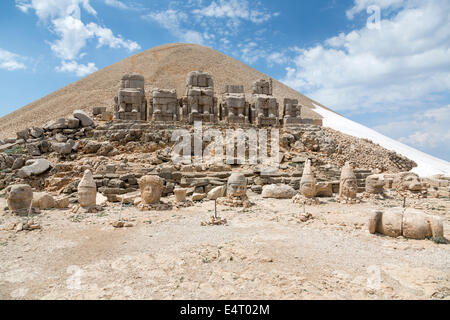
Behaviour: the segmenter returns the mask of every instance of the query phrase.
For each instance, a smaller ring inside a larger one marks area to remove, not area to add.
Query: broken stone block
[[[73,117],[79,120],[81,124],[82,127],[86,127],[93,126],[94,124],[94,122],[91,117],[88,116],[87,113],[81,110],[75,110],[73,113]]]
[[[17,173],[19,177],[24,178],[32,176],[36,176],[41,174],[45,172],[51,167],[51,163],[48,160],[44,159],[37,159],[33,160],[30,160],[26,162],[26,166],[20,169]]]

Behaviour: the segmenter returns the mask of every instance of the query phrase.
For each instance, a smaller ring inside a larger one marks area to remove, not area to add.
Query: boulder
[[[41,174],[45,172],[51,167],[51,163],[48,160],[44,159],[38,159],[34,160],[31,160],[26,162],[26,166],[19,170],[17,173],[19,177],[24,178],[32,176],[36,176]]]
[[[60,197],[55,199],[55,208],[60,209],[64,209],[69,207],[70,203],[70,198],[68,197]]]
[[[287,185],[281,184],[273,184],[271,185],[267,185],[263,187],[262,196],[265,198],[285,199],[289,199],[293,198],[296,194],[297,192],[291,187]]]
[[[27,141],[29,138],[29,130],[27,129],[20,131],[16,133],[17,137],[18,140],[23,139],[25,141]]]
[[[99,143],[94,141],[89,141],[84,147],[84,153],[87,154],[93,154],[97,153],[102,146],[103,145]]]
[[[92,112],[94,116],[100,115],[106,111],[106,107],[101,107],[97,106],[92,108]]]
[[[33,198],[33,208],[37,208],[42,210],[46,210],[55,208],[56,204],[55,199],[49,194],[45,192],[37,192],[39,193],[34,193]]]
[[[88,116],[84,111],[80,110],[76,110],[73,112],[73,116],[78,119],[79,119],[82,127],[86,127],[93,126],[94,124],[94,122],[91,117]]]
[[[210,200],[217,200],[217,199],[225,196],[225,186],[214,187],[207,195],[207,198]]]
[[[65,119],[63,118],[59,118],[61,119],[55,120],[50,121],[44,125],[44,130],[51,131],[57,129],[67,129],[67,124]]]
[[[68,130],[69,129],[78,129],[80,125],[80,120],[74,117],[68,117],[66,121]]]
[[[192,196],[192,201],[201,201],[206,198],[206,194],[198,193],[194,193]]]
[[[331,197],[333,196],[333,192],[332,183],[328,182],[320,182],[316,184],[316,196],[319,197]]]
[[[30,156],[40,156],[41,154],[40,148],[39,147],[39,143],[30,143],[28,144],[27,145],[27,151]]]
[[[52,147],[53,151],[61,155],[66,155],[71,153],[72,151],[72,147],[70,143],[61,143],[55,142],[57,143],[52,143]]]
[[[15,159],[11,169],[14,170],[16,170],[22,168],[25,164],[25,159],[22,157],[20,157]]]
[[[32,203],[33,197],[33,193],[32,189],[29,185],[23,184],[12,185],[12,186],[8,188],[8,193],[7,200],[8,208],[14,212],[28,211]]]
[[[44,132],[43,128],[38,127],[34,127],[30,129],[30,135],[35,138],[39,138],[43,136]]]

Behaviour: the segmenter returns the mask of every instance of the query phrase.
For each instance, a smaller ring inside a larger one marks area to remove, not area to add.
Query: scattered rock
[[[26,166],[20,169],[17,173],[19,177],[24,178],[32,176],[37,176],[45,172],[51,167],[51,163],[48,160],[44,159],[37,159],[35,160],[30,160],[26,162]]]
[[[273,184],[271,185],[267,185],[263,187],[262,196],[265,198],[285,199],[289,199],[293,198],[296,194],[297,192],[291,187],[287,185],[281,184]]]

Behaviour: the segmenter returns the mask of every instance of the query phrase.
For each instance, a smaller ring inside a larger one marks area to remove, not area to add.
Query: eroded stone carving
[[[358,190],[357,179],[354,173],[350,162],[346,162],[345,166],[342,169],[340,180],[339,199],[343,201],[356,199]]]
[[[255,124],[259,126],[277,126],[279,123],[279,106],[276,98],[272,94],[272,78],[268,81],[263,79],[253,83],[252,90],[253,91],[252,112],[254,119]]]
[[[145,82],[143,76],[133,73],[127,73],[122,76],[119,89],[118,94],[114,99],[114,113],[115,119],[122,120],[140,120],[147,121],[147,103],[145,95]]]
[[[150,114],[153,120],[159,122],[164,122],[179,121],[179,112],[177,96],[176,90],[155,89],[152,93],[152,97],[150,107]]]
[[[208,73],[199,71],[194,71],[190,73],[189,72],[186,83],[186,96],[182,98],[183,118],[185,120],[192,124],[196,121],[209,122],[214,122],[217,118],[218,113],[217,104],[217,98],[214,97],[214,84],[212,76]]]
[[[384,175],[380,174],[373,174],[375,175],[371,175],[366,178],[366,184],[365,191],[370,194],[379,194],[383,193],[383,186],[384,188],[386,182],[384,178]]]
[[[248,199],[247,194],[247,179],[244,174],[238,173],[233,173],[228,179],[227,184],[226,197],[220,198],[218,199],[218,203],[233,207],[249,207],[252,205]]]
[[[394,178],[392,187],[398,191],[407,191],[418,192],[422,190],[422,184],[420,180],[419,176],[414,173],[410,172],[402,172],[404,173],[400,173],[396,174]]]
[[[393,237],[403,236],[406,238],[421,240],[432,237],[437,238],[444,238],[444,233],[442,220],[439,217],[428,215],[421,211],[414,209],[393,208],[386,211],[373,211],[370,217],[368,226],[371,234],[378,233]]]
[[[163,187],[163,181],[160,177],[156,176],[143,176],[139,181],[140,190],[141,192],[142,204],[146,205],[150,205],[159,203],[161,198]]]
[[[94,179],[91,170],[86,170],[83,177],[78,186],[78,202],[81,207],[86,208],[91,208],[96,206],[97,187]]]
[[[228,123],[244,124],[249,123],[249,108],[247,103],[245,99],[244,87],[241,85],[226,85],[223,90],[222,99],[222,103],[221,107],[223,114],[224,120]]]

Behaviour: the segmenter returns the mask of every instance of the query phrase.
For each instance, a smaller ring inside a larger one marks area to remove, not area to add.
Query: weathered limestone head
[[[94,179],[91,170],[86,170],[83,177],[80,182],[78,186],[78,202],[80,206],[84,208],[88,208],[96,206],[97,187]]]
[[[7,201],[8,207],[11,211],[16,212],[25,212],[30,209],[31,204],[33,199],[33,193],[32,189],[29,185],[23,184],[12,185],[12,186],[8,188],[7,197]]]
[[[160,177],[156,176],[144,176],[139,180],[139,184],[141,193],[142,203],[145,204],[154,204],[159,203],[162,194],[163,186],[163,181]]]
[[[238,173],[234,173],[229,177],[227,185],[227,196],[231,198],[244,197],[246,196],[247,188],[247,178],[242,174]]]
[[[340,180],[340,187],[339,196],[342,197],[353,199],[355,199],[357,195],[358,188],[357,183],[357,179],[353,171],[353,169],[350,163],[351,162],[346,162],[345,166],[342,169]]]
[[[307,198],[314,198],[316,195],[316,182],[311,167],[311,161],[308,159],[305,165],[303,173],[300,184],[300,193]]]
[[[387,236],[394,237],[404,236],[406,238],[421,240],[432,237],[439,238],[443,238],[444,236],[443,221],[438,217],[429,215],[421,211],[414,209],[392,208],[385,211],[375,211],[371,213],[368,226],[370,234],[379,233]]]
[[[372,194],[381,194],[383,191],[383,186],[384,188],[386,181],[385,183],[384,175],[380,174],[373,174],[375,175],[371,175],[366,178],[366,192]]]
[[[422,189],[422,184],[420,180],[419,176],[414,173],[410,172],[404,172],[396,175],[395,175],[393,183],[393,188],[399,191],[407,191],[407,190],[415,192],[423,190]]]

